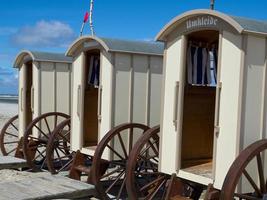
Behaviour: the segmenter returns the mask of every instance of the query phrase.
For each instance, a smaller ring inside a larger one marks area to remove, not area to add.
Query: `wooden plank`
[[[18,158],[10,156],[0,156],[0,170],[3,169],[16,169],[20,168],[27,167],[27,165],[26,160],[25,160]]]
[[[1,192],[0,200],[5,200],[12,199],[23,200],[28,199],[26,200],[36,199],[40,200],[45,199],[50,199],[69,198],[67,199],[83,198],[91,196],[95,194],[94,186],[89,184],[78,181],[65,177],[58,175],[52,176],[54,175],[47,175],[45,172],[44,176],[34,177],[12,182],[6,182],[0,183],[0,194]]]

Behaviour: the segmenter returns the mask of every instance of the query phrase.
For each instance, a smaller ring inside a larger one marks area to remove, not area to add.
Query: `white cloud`
[[[15,88],[18,84],[18,74],[17,70],[12,68],[8,68],[0,67],[0,85],[3,86],[8,86],[6,87],[15,86]]]
[[[74,40],[75,36],[74,32],[71,27],[67,24],[63,23],[59,21],[45,21],[43,20],[38,22],[33,26],[26,26],[19,29],[11,38],[12,43],[17,46],[22,47],[65,47],[67,46]]]

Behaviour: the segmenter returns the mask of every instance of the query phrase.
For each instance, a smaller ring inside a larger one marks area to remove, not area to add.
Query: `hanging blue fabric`
[[[202,55],[203,48],[201,47],[200,46],[197,50],[197,84],[202,84],[202,74],[203,72],[202,73],[203,64],[202,66],[203,62],[203,53]]]
[[[94,56],[92,58],[92,62],[89,64],[91,65],[90,68],[91,68],[90,73],[90,79],[89,84],[94,85],[96,87],[100,86],[99,85],[99,81],[100,69],[100,62],[98,57]]]

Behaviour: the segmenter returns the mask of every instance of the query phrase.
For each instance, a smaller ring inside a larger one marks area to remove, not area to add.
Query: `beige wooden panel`
[[[41,110],[40,99],[41,95],[40,97],[40,79],[39,75],[40,70],[37,68],[39,67],[37,62],[33,62],[33,80],[32,78],[33,87],[32,92],[33,92],[32,96],[33,94],[33,119],[40,115]]]
[[[55,88],[55,79],[54,75],[55,71],[54,67],[54,63],[42,62],[40,63],[41,77],[41,114],[43,114],[49,112],[53,112],[55,109],[55,97],[54,92]]]
[[[214,184],[216,188],[221,188],[223,182],[226,174],[229,168],[236,156],[237,152],[237,146],[239,143],[239,120],[239,97],[240,99],[239,93],[241,88],[240,84],[241,62],[241,43],[242,37],[239,35],[235,35],[231,33],[225,31],[223,32],[222,47],[221,79],[222,85],[220,103],[219,124],[220,128],[220,132],[217,138],[216,157],[215,182]]]
[[[58,63],[56,65],[56,111],[58,112],[62,112],[68,114],[70,114],[70,103],[71,99],[70,98],[70,92],[69,88],[71,87],[70,73],[69,66],[68,64]]]
[[[84,54],[80,54],[78,57],[74,58],[74,61],[72,65],[72,82],[73,80],[72,95],[73,96],[72,101],[71,123],[72,128],[71,131],[71,146],[72,150],[76,151],[82,148],[83,141],[82,140],[82,131],[81,133],[82,125],[82,118],[83,114],[81,113],[82,109],[82,102],[83,97],[81,94],[82,88],[81,90],[82,81],[82,77],[83,69],[82,65],[84,57]]]
[[[133,55],[133,67],[133,83],[132,90],[133,88],[132,105],[133,105],[132,110],[132,122],[137,123],[148,125],[147,118],[147,113],[149,108],[149,104],[147,100],[149,93],[148,83],[149,75],[149,58],[148,56],[138,55]],[[133,142],[135,145],[135,143],[140,137],[143,133],[142,131],[136,130],[135,129],[134,134]]]
[[[146,124],[146,112],[147,106],[148,106],[146,101],[148,94],[147,82],[148,76],[148,69],[149,65],[147,56],[134,55],[133,58],[133,95],[132,99],[133,105],[133,111],[132,118],[133,122],[137,123]]]
[[[131,94],[130,93],[130,84],[131,78],[130,80],[131,74],[130,76],[131,70],[131,56],[128,54],[115,54],[115,90],[115,94],[114,123],[115,126],[129,121],[130,101]]]
[[[130,91],[131,83],[131,56],[128,54],[122,54],[116,53],[115,56],[115,92],[115,100],[114,117],[114,126],[120,125],[120,124],[129,122],[130,121],[129,117],[131,109],[131,89]],[[119,153],[123,152],[120,144],[118,138],[114,138],[116,139],[113,142],[114,147]],[[127,137],[124,133],[122,137],[127,144]]]
[[[56,103],[55,100],[55,68],[54,63],[48,62],[40,62],[41,78],[41,113],[39,114],[44,114],[50,112],[54,112],[55,110]],[[42,121],[40,125],[41,126],[43,131],[47,131],[48,130],[46,125],[45,122],[46,121]],[[51,125],[51,128],[54,124],[54,120],[53,118],[49,118],[48,120],[48,124]]]
[[[244,83],[243,108],[242,112],[243,116],[242,126],[243,130],[241,132],[242,136],[241,141],[241,149],[245,148],[252,143],[263,138],[263,115],[264,109],[265,81],[265,72],[266,68],[265,63],[266,54],[265,49],[265,39],[252,36],[248,36],[247,48],[246,57],[244,79]],[[252,177],[256,180],[258,179],[258,174],[257,170],[255,170],[257,166],[256,162],[252,163],[246,169]],[[246,192],[250,189],[245,178],[241,185],[242,189],[242,192]]]
[[[149,105],[149,126],[151,126],[152,127],[157,125],[160,124],[161,105],[162,79],[163,62],[163,58],[161,57],[156,57],[152,56],[150,60],[150,71],[151,75],[150,78],[150,83],[149,100],[150,98]]]
[[[26,65],[22,65],[22,66],[23,67],[19,68],[19,98],[18,102],[19,106],[18,105],[19,110],[18,115],[19,113],[19,136],[22,137],[24,133],[26,127],[25,114],[25,95],[26,97],[25,92],[26,70]]]
[[[163,124],[161,124],[161,136],[160,141],[161,145],[160,152],[160,160],[159,171],[169,174],[175,173],[178,167],[178,159],[179,145],[180,143],[178,139],[178,134],[173,123],[173,116],[175,105],[174,98],[175,100],[175,89],[176,81],[180,81],[181,73],[182,66],[180,66],[181,62],[182,44],[182,38],[178,38],[174,41],[167,43],[166,53],[165,57],[166,61],[164,68],[165,72],[165,78],[164,76],[165,81],[164,94],[164,101],[162,113]]]
[[[102,94],[101,101],[102,99],[101,106],[101,120],[99,126],[99,136],[98,141],[100,141],[104,136],[111,128],[111,122],[112,98],[111,100],[113,92],[114,93],[112,85],[112,74],[113,68],[111,54],[107,53],[106,51],[102,51],[100,55],[101,64],[100,71],[101,69],[101,74],[100,85],[102,85]]]
[[[262,127],[262,121],[261,123],[262,117],[264,88],[265,84],[264,78],[265,72],[265,39],[253,37],[254,36],[249,36],[248,39],[246,60],[244,78],[244,88],[243,115],[244,115],[242,123],[244,128],[243,143],[243,147],[240,148],[245,148],[252,143],[260,139],[261,139],[262,135],[261,131]]]

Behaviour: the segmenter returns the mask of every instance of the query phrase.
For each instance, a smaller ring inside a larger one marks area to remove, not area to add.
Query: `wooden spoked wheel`
[[[251,200],[266,199],[267,197],[266,172],[264,175],[264,170],[266,167],[266,165],[264,169],[263,163],[264,157],[266,154],[265,150],[267,149],[267,138],[256,142],[247,147],[245,150],[243,150],[233,163],[230,168],[228,172],[224,181],[223,186],[221,191],[220,200],[227,200],[238,199]],[[240,182],[242,189],[239,193],[240,188],[237,187]],[[243,184],[245,181],[245,185]]]
[[[4,156],[14,156],[16,152],[18,146],[19,140],[18,121],[18,115],[17,115],[13,117],[12,117],[3,127],[0,134],[0,143],[1,151]]]
[[[127,195],[125,183],[126,183],[126,165],[129,155],[129,154],[139,135],[141,138],[142,134],[150,128],[146,126],[141,124],[134,124],[131,123],[127,124],[123,124],[116,127],[107,133],[98,145],[94,154],[92,166],[90,174],[91,178],[90,182],[92,182],[95,186],[97,191],[102,199],[126,199]],[[109,161],[105,156],[110,153],[110,157]]]
[[[127,191],[129,196],[129,199],[133,200],[144,199],[148,200],[157,199],[162,199],[165,190],[165,186],[169,176],[165,174],[158,172],[159,150],[159,138],[158,134],[160,130],[159,125],[147,131],[137,142],[130,153],[127,165],[126,176],[127,177],[126,182]]]
[[[32,171],[37,171],[48,170],[47,166],[46,155],[46,150],[49,139],[52,134],[52,133],[57,126],[63,121],[69,118],[70,118],[70,116],[63,113],[55,112],[50,112],[52,113],[47,113],[40,116],[35,119],[28,125],[24,134],[23,141],[23,150],[24,156],[30,169],[34,170]]]
[[[48,170],[53,174],[60,173],[58,172],[64,171],[68,171],[73,160],[74,156],[74,152],[71,152],[70,147],[70,135],[71,127],[70,125],[71,121],[70,119],[66,119],[55,128],[50,137],[47,145],[47,149],[46,153]]]

